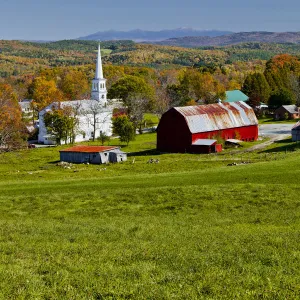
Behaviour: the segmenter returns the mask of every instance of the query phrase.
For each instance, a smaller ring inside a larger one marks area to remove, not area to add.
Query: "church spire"
[[[101,104],[106,105],[107,103],[107,95],[106,84],[106,80],[103,76],[102,62],[101,57],[100,44],[99,42],[98,48],[98,52],[96,66],[95,78],[92,81],[92,90],[91,95],[93,100],[98,100]]]
[[[101,55],[100,42],[98,46],[98,51],[96,67],[95,79],[103,79],[103,77],[102,62]]]

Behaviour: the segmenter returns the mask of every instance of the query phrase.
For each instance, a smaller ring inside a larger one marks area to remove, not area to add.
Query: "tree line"
[[[226,65],[215,67],[210,65],[189,67],[163,70],[143,67],[104,65],[104,74],[107,79],[108,99],[121,99],[126,109],[124,112],[131,123],[134,131],[141,130],[144,112],[153,112],[159,117],[171,107],[178,106],[214,103],[219,99],[224,99],[226,90],[241,89],[249,96],[251,105],[255,107],[263,102],[275,107],[285,104],[300,104],[300,67],[299,58],[286,54],[275,56],[264,64],[257,64],[246,72],[238,68],[244,64],[236,63],[232,68]],[[35,75],[28,75],[8,80],[1,84],[2,93],[1,120],[2,124],[0,130],[4,132],[5,124],[13,124],[8,115],[16,119],[16,130],[10,136],[20,141],[23,131],[19,127],[22,121],[17,103],[17,97],[33,99],[32,106],[36,113],[53,102],[61,102],[67,100],[75,100],[90,99],[90,82],[94,75],[94,65],[86,65],[85,66],[45,68],[38,70]],[[57,112],[56,118],[70,116],[70,112]],[[1,132],[1,146],[6,145],[4,137],[8,135]]]
[[[262,102],[268,104],[270,108],[276,108],[282,105],[288,105],[295,104],[300,106],[300,61],[297,57],[286,54],[275,56],[267,62],[263,73],[255,72],[251,74],[248,74],[242,87],[242,91],[249,96],[250,103],[253,107],[257,107]]]

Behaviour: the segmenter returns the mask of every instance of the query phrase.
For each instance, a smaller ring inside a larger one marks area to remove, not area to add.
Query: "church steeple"
[[[103,79],[102,61],[101,57],[100,44],[99,42],[98,48],[98,52],[97,59],[96,68],[95,79]]]
[[[100,43],[99,42],[97,59],[96,66],[95,78],[92,81],[92,91],[91,95],[93,100],[96,100],[100,102],[104,105],[108,104],[107,103],[107,95],[106,84],[106,80],[103,76],[102,62],[101,55],[100,47]]]

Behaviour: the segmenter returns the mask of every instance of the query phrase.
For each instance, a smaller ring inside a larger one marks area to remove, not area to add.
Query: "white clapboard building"
[[[62,107],[72,107],[77,112],[76,116],[78,120],[78,125],[75,132],[75,137],[74,141],[77,142],[86,141],[91,139],[95,136],[96,139],[100,134],[102,132],[109,136],[112,134],[112,119],[113,109],[118,105],[117,101],[111,101],[107,99],[106,79],[103,76],[102,62],[101,57],[100,46],[99,44],[96,66],[95,78],[92,81],[91,99],[85,100],[76,100],[70,101],[54,102],[43,109],[39,113],[39,132],[38,139],[39,143],[50,144],[56,144],[55,138],[48,133],[44,121],[44,115],[48,112],[52,110],[52,108]]]

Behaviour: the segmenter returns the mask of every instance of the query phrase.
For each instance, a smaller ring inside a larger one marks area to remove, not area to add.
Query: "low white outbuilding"
[[[73,146],[75,147],[68,148],[60,151],[60,161],[72,163],[83,163],[98,164],[102,164],[110,162],[114,163],[115,162],[122,162],[127,160],[127,153],[121,151],[119,147],[111,146]]]

